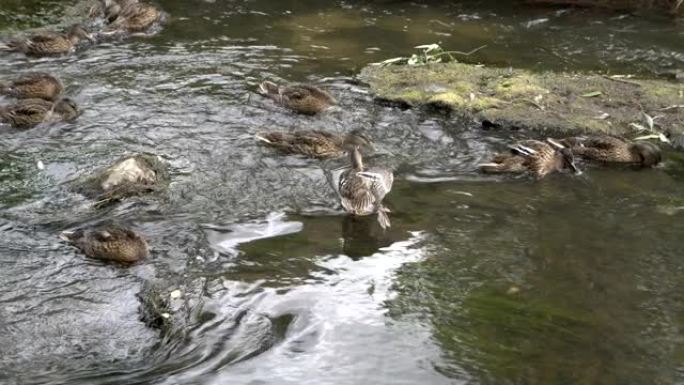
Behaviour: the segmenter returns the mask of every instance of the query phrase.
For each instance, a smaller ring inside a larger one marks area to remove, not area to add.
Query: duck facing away
[[[550,173],[567,169],[580,173],[575,165],[573,153],[567,148],[554,141],[549,143],[536,140],[523,140],[509,146],[510,152],[497,154],[490,163],[479,164],[479,167],[482,172],[489,173],[520,173],[531,172],[535,174],[537,178],[542,178]]]
[[[365,168],[358,146],[354,146],[349,153],[351,164],[351,168],[340,175],[338,186],[343,208],[352,215],[361,216],[370,215],[377,212],[377,221],[384,230],[390,227],[390,221],[387,214],[391,211],[382,204],[383,199],[391,190],[394,178],[392,173],[389,169],[378,167]]]
[[[59,55],[66,54],[72,51],[81,40],[85,40],[94,41],[91,35],[84,28],[77,24],[72,26],[67,32],[63,34],[47,32],[36,34],[27,38],[10,41],[7,45],[8,49],[26,54],[32,56],[40,56]]]
[[[5,82],[0,82],[0,93],[22,99],[42,99],[50,101],[56,100],[62,93],[64,88],[61,81],[52,75],[41,73],[34,73],[25,75],[13,80]]]
[[[147,243],[143,237],[130,229],[118,226],[106,226],[101,228],[86,230],[79,230],[71,232],[62,232],[59,237],[78,248],[87,256],[94,259],[125,263],[133,263],[148,257],[149,253]]]
[[[91,8],[90,15],[91,18],[99,17],[103,17],[106,23],[109,24],[115,21],[119,16],[122,12],[122,10],[130,6],[139,2],[138,0],[98,0],[97,4]]]
[[[118,1],[118,7],[115,6],[116,13],[112,14],[110,13],[106,20],[110,20],[109,25],[105,30],[105,33],[120,32],[136,33],[146,31],[161,19],[162,15],[161,11],[151,5],[134,1],[124,1]]]
[[[608,163],[625,163],[638,164],[645,167],[655,166],[662,161],[661,149],[655,144],[648,142],[633,142],[622,138],[607,136],[572,137],[559,140],[562,144],[569,147],[575,155],[587,159]]]
[[[304,130],[290,133],[284,132],[266,132],[257,134],[256,138],[267,145],[273,147],[286,154],[299,154],[309,157],[321,159],[337,157],[344,155],[347,149],[353,146],[372,147],[372,140],[363,133],[353,132],[344,135],[317,130]]]
[[[314,115],[323,111],[332,106],[337,104],[337,101],[328,93],[316,87],[309,85],[300,84],[285,86],[281,86],[269,81],[263,81],[259,87],[259,93],[266,96],[282,106],[301,114]]]
[[[51,102],[43,99],[24,99],[13,105],[0,107],[0,122],[8,123],[16,128],[28,128],[41,123],[52,123],[75,120],[80,114],[80,110],[74,101],[68,98],[64,98],[55,102]]]

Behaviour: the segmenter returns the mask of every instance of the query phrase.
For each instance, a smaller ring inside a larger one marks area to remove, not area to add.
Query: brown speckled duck
[[[289,133],[287,132],[266,132],[257,134],[256,138],[267,145],[275,148],[284,153],[291,154],[298,154],[314,158],[322,159],[342,156],[350,146],[360,146],[372,148],[372,140],[364,134],[356,131],[344,135],[317,130],[304,130]]]
[[[479,167],[482,172],[489,173],[520,173],[529,172],[534,173],[537,178],[542,178],[552,172],[560,171],[568,168],[578,174],[580,172],[575,165],[573,153],[568,149],[556,142],[551,140],[547,143],[536,140],[523,140],[509,146],[510,151],[507,153],[496,154],[491,163],[480,164]]]
[[[622,138],[605,135],[603,136],[585,136],[565,138],[559,141],[564,145],[569,147],[575,155],[583,158],[606,163],[627,163],[636,164],[647,167],[654,166],[661,162],[662,158],[660,147],[650,142],[633,142]]]
[[[94,41],[91,35],[84,28],[77,24],[72,26],[65,34],[47,32],[36,34],[27,38],[10,41],[6,46],[11,50],[21,52],[27,55],[36,56],[60,55],[70,53],[81,40],[85,39]]]
[[[16,79],[5,82],[0,81],[0,94],[9,95],[21,99],[42,99],[50,101],[56,100],[62,93],[64,88],[60,80],[51,75],[42,73],[34,73],[21,76]]]
[[[89,230],[79,230],[71,232],[65,231],[60,234],[60,238],[68,242],[78,248],[87,256],[91,258],[109,261],[125,263],[133,263],[141,260],[145,258],[149,255],[148,246],[144,238],[130,229],[118,226],[111,225]]]
[[[161,19],[162,13],[154,6],[140,2],[124,1],[119,6],[115,17],[112,19],[113,15],[108,16],[108,20],[111,20],[109,24],[105,29],[105,33],[125,32],[130,33],[144,32]]]
[[[76,118],[80,115],[80,110],[74,101],[68,98],[64,98],[54,102],[52,102],[41,99],[24,99],[13,105],[0,107],[0,121],[11,125],[17,128],[27,128],[42,123],[53,123],[72,120]]]
[[[263,81],[259,87],[259,93],[268,97],[281,105],[298,113],[312,115],[319,113],[338,103],[330,94],[316,87],[308,85],[300,84],[285,86],[281,86],[269,81]]]
[[[391,190],[394,178],[391,170],[380,167],[376,167],[366,168],[363,163],[362,157],[358,146],[354,146],[349,152],[351,167],[340,175],[338,186],[342,205],[344,209],[352,215],[361,216],[370,215],[377,212],[377,221],[384,230],[390,227],[390,221],[387,214],[391,211],[382,204],[383,199]]]
[[[138,0],[99,0],[95,6],[91,8],[90,17],[103,17],[106,23],[111,23],[115,21],[119,16],[121,14],[122,10],[130,6],[139,2]]]

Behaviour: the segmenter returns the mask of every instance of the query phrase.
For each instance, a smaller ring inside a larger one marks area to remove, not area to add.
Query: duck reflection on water
[[[391,238],[391,232],[384,230],[378,226],[374,217],[370,216],[345,216],[342,221],[342,252],[354,260],[358,260],[364,257],[370,256],[379,251],[380,248],[389,246],[396,241]]]

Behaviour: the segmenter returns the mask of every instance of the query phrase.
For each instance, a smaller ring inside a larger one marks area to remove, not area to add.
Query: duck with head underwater
[[[356,216],[361,216],[370,215],[376,212],[378,222],[383,229],[390,228],[390,222],[388,214],[390,211],[387,207],[383,205],[383,200],[387,194],[391,191],[394,178],[392,171],[383,167],[365,167],[360,150],[358,145],[351,145],[348,150],[350,159],[351,167],[340,175],[338,184],[338,188],[343,208],[349,213]]]
[[[272,132],[263,132],[256,135],[257,139],[267,145],[287,154],[298,154],[313,158],[322,159],[338,157],[344,155],[348,148],[355,146],[373,148],[373,141],[366,135],[358,130],[353,131],[343,135],[319,130],[303,130],[289,133],[276,131]]]
[[[654,166],[660,163],[662,159],[661,150],[658,146],[650,142],[641,141],[633,142],[626,139],[614,136],[605,135],[601,136],[585,136],[571,137],[559,140],[560,143],[570,148],[573,153],[582,158],[607,163],[618,163],[633,164],[648,167]]]
[[[61,232],[60,238],[78,248],[87,256],[94,259],[124,263],[132,263],[137,262],[149,256],[148,245],[144,238],[131,229],[116,225],[107,225],[91,229]]]
[[[72,26],[64,34],[49,32],[39,33],[26,38],[13,40],[6,44],[6,49],[23,53],[30,56],[39,56],[62,55],[72,52],[77,44],[82,40],[87,40],[94,42],[93,36],[80,25],[77,24]]]
[[[51,75],[43,73],[30,73],[9,81],[0,81],[0,94],[5,94],[20,99],[42,99],[50,101],[56,100],[62,93],[64,89],[61,81],[55,77]]]
[[[43,123],[53,123],[65,121],[70,121],[76,119],[81,113],[76,103],[72,99],[64,98],[53,102],[41,99],[24,99],[13,105],[0,107],[0,121],[11,125],[16,128],[28,128]]]
[[[536,140],[523,140],[509,146],[509,152],[497,154],[490,163],[484,163],[479,165],[480,170],[485,173],[521,173],[530,172],[540,179],[550,173],[568,169],[578,174],[581,173],[575,164],[572,151],[559,143],[551,139],[547,139],[547,143]]]
[[[308,115],[315,115],[337,104],[337,102],[329,93],[314,86],[303,84],[296,84],[284,86],[280,86],[270,81],[264,81],[259,86],[259,93],[273,100],[277,103],[297,113]]]

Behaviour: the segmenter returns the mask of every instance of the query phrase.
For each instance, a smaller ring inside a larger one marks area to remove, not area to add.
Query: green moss
[[[450,108],[464,115],[493,121],[503,126],[543,130],[551,128],[561,131],[596,132],[623,135],[634,135],[630,123],[641,122],[643,111],[653,116],[660,115],[658,122],[661,129],[674,135],[684,135],[684,109],[675,108],[662,112],[664,107],[684,103],[684,86],[659,80],[627,79],[615,79],[600,75],[553,73],[534,73],[527,71],[490,68],[459,63],[412,66],[367,67],[361,72],[360,78],[368,83],[377,97],[399,103],[418,107],[425,104]],[[601,92],[600,96],[594,97],[583,96],[596,91]]]
[[[527,74],[523,75],[504,79],[495,85],[495,94],[508,100],[524,97],[531,98],[548,93],[548,91],[537,84],[537,79],[530,75]]]

